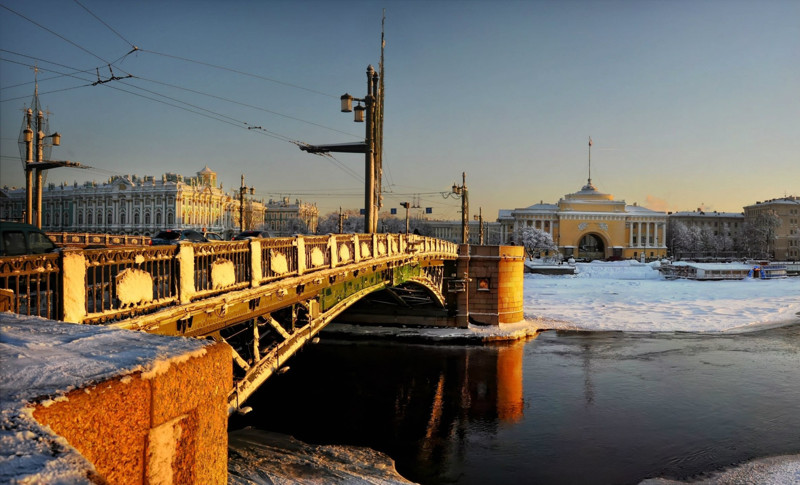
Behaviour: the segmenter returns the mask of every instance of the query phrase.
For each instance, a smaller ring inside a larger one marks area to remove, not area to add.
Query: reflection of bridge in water
[[[410,307],[423,296],[435,306],[445,308],[445,274],[452,274],[459,246],[446,241],[413,235],[373,234],[349,234],[193,244],[183,243],[177,246],[128,247],[84,250],[65,247],[61,253],[4,258],[0,259],[0,285],[11,311],[75,323],[96,324],[168,335],[208,338],[229,343],[234,361],[234,387],[228,401],[232,411],[292,355],[344,310],[371,293],[384,290],[400,305]]]

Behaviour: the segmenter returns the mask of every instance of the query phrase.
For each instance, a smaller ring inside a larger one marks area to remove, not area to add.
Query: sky
[[[346,92],[358,98],[366,94],[366,66],[380,64],[381,15],[385,8],[384,211],[406,201],[433,209],[430,218],[460,220],[461,201],[448,194],[465,171],[471,212],[494,221],[498,211],[551,202],[580,189],[588,179],[591,136],[591,178],[598,191],[663,212],[702,209],[735,212],[758,201],[800,193],[800,1],[454,1],[150,1],[0,1],[0,185],[25,186],[17,142],[24,112],[34,92],[34,65],[38,66],[40,100],[49,112],[49,127],[63,136],[50,159],[77,161],[92,169],[59,168],[49,171],[47,182],[104,181],[114,175],[194,174],[206,165],[217,172],[225,191],[239,186],[241,174],[260,199],[287,197],[317,203],[321,213],[363,207],[364,155],[340,153],[331,158],[304,153],[296,145],[356,142],[364,138],[364,126],[339,110],[339,97]]]

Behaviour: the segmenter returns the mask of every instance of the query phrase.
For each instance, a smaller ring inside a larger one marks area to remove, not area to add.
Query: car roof
[[[18,222],[0,221],[0,226],[5,230],[27,230],[42,231],[34,225]]]

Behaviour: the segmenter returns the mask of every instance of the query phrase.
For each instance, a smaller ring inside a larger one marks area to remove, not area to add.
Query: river
[[[231,430],[245,426],[288,434],[308,443],[361,446],[380,451],[395,460],[397,471],[408,480],[426,484],[542,483],[635,484],[652,477],[686,479],[761,457],[800,454],[800,325],[740,334],[600,332],[543,332],[531,340],[479,346],[414,344],[369,340],[325,339],[291,358],[289,372],[274,376],[247,402],[255,411],[231,421]]]

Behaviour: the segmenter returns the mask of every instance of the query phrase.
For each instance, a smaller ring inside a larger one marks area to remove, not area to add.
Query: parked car
[[[177,244],[181,241],[200,242],[208,242],[208,240],[201,232],[193,230],[168,230],[164,231],[161,231],[151,238],[150,245],[160,245]]]
[[[204,235],[208,241],[224,241],[224,238],[219,233],[213,232],[205,232]]]
[[[35,226],[29,224],[12,222],[0,222],[0,256],[13,256],[50,253],[56,250],[57,246],[45,233]]]
[[[275,237],[267,230],[248,230],[239,233],[231,239],[234,240],[243,240],[251,238],[266,238]]]

